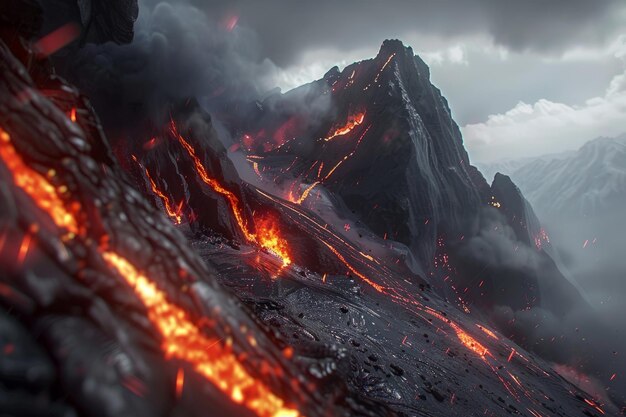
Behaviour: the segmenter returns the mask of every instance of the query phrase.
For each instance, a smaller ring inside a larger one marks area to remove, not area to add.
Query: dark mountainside
[[[623,400],[616,392],[577,388],[563,378],[565,365],[599,373],[592,365],[550,352],[533,353],[523,328],[504,317],[540,307],[556,319],[585,303],[554,265],[533,211],[513,183],[502,177],[490,187],[469,163],[458,129],[441,94],[430,84],[427,66],[399,41],[385,41],[377,58],[327,73],[324,79],[284,95],[274,95],[259,103],[240,102],[236,113],[210,115],[197,99],[173,100],[154,117],[139,117],[130,128],[100,125],[96,112],[78,90],[54,74],[51,61],[34,53],[31,41],[41,36],[42,11],[31,1],[13,0],[0,10],[3,26],[0,35],[0,196],[1,322],[0,350],[0,412],[8,415],[91,416],[190,416],[210,414],[220,416],[480,416],[484,415],[567,416],[617,415]],[[82,27],[85,42],[129,42],[124,21],[134,20],[132,6],[120,23],[103,8],[94,7],[98,37]],[[238,142],[226,150],[215,120],[224,124]],[[246,169],[258,176],[254,182],[240,179]],[[237,155],[251,166],[236,166]],[[546,358],[562,365],[558,372]]]

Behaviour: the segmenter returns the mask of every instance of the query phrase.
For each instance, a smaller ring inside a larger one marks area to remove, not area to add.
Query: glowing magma
[[[236,195],[222,186],[218,181],[210,176],[201,161],[192,145],[179,133],[173,120],[170,125],[170,130],[172,134],[180,143],[193,161],[195,169],[202,181],[217,193],[225,197],[229,204],[238,226],[247,241],[266,249],[282,260],[283,266],[288,266],[292,262],[288,252],[288,244],[280,235],[275,221],[269,222],[264,218],[258,220],[254,218],[256,233],[251,232],[244,218],[244,214]],[[271,229],[267,228],[271,223]]]
[[[182,208],[182,200],[178,207],[175,208],[172,204],[168,196],[159,189],[156,183],[152,177],[148,169],[142,166],[133,154],[133,160],[143,169],[148,180],[150,184],[152,190],[155,195],[160,198],[167,214],[176,224],[181,224],[182,220],[181,210]]]
[[[58,188],[51,184],[45,177],[29,167],[17,152],[12,143],[10,135],[0,128],[0,156],[5,164],[12,173],[15,184],[26,192],[42,210],[48,213],[56,225],[69,231],[74,234],[79,234],[79,226],[73,214],[66,208],[62,199],[58,194],[66,191],[64,185]],[[81,209],[78,203],[73,203],[72,208],[76,213]],[[49,171],[50,176],[55,175],[54,171]]]
[[[228,344],[204,335],[192,321],[184,310],[170,302],[165,294],[145,275],[139,272],[132,263],[119,254],[104,248],[99,248],[99,252],[105,262],[115,269],[133,290],[146,308],[149,319],[159,332],[162,338],[162,346],[167,358],[176,358],[190,363],[196,371],[232,399],[235,403],[240,404],[262,417],[297,417],[301,414],[295,409],[289,407],[265,385],[248,373]],[[48,214],[58,227],[64,228],[75,234],[80,230],[75,216],[66,209],[59,193],[65,191],[54,187],[45,177],[28,167],[12,145],[10,136],[0,128],[0,157],[12,174],[16,185],[24,191],[42,211]],[[177,376],[177,385],[183,384]]]
[[[146,307],[149,319],[158,329],[163,339],[162,346],[167,358],[176,358],[192,364],[195,370],[228,395],[233,401],[246,407],[262,417],[296,417],[300,415],[297,410],[287,407],[282,399],[275,395],[263,384],[248,373],[229,346],[206,336],[200,330],[190,319],[184,310],[168,301],[166,295],[149,279],[135,268],[130,262],[114,252],[105,252],[101,255],[125,280]]]
[[[346,124],[338,128],[328,136],[324,138],[325,141],[329,141],[338,136],[344,135],[350,132],[355,128],[363,123],[365,116],[365,112],[361,112],[350,116],[347,121]]]

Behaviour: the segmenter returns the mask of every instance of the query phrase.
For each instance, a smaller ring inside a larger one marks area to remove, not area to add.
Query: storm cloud
[[[501,45],[513,51],[534,51],[559,52],[572,46],[599,44],[611,37],[623,22],[624,3],[619,0],[525,0],[466,0],[460,1],[442,0],[405,0],[385,1],[365,0],[300,2],[240,0],[217,0],[209,2],[194,0],[195,4],[219,15],[237,14],[241,24],[254,30],[259,34],[264,53],[278,65],[284,67],[294,63],[300,55],[310,49],[335,48],[341,50],[352,50],[378,43],[385,38],[403,38],[412,32],[448,38],[454,38],[481,35],[490,37],[496,45]]]

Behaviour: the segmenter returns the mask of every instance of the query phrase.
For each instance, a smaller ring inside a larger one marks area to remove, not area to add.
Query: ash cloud
[[[232,97],[253,100],[270,87],[267,82],[276,67],[271,62],[260,55],[260,49],[254,33],[244,28],[238,27],[231,31],[221,26],[219,20],[184,2],[160,2],[145,0],[139,3],[139,17],[135,26],[135,36],[132,43],[125,45],[109,43],[102,45],[89,44],[82,48],[57,57],[57,68],[90,98],[107,129],[122,129],[147,118],[157,122],[163,118],[168,103],[191,97],[203,98],[203,104],[209,107],[227,102]]]

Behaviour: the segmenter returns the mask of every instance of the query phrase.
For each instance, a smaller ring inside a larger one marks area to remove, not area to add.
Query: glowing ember
[[[151,188],[153,192],[162,202],[166,212],[169,217],[173,220],[175,224],[181,224],[182,220],[182,214],[181,216],[182,206],[182,202],[176,207],[173,206],[168,196],[161,191],[152,177],[148,169],[142,166],[134,155],[132,157],[139,166],[143,168],[145,174],[150,184]]]
[[[507,362],[510,362],[513,357],[514,356],[516,352],[515,349],[512,349],[510,355],[508,357]]]
[[[222,22],[222,27],[229,32],[233,31],[237,25],[239,18],[239,16],[235,15],[230,15],[225,18]]]
[[[550,243],[550,240],[548,235],[545,230],[541,228],[536,236],[534,236],[534,242],[537,249],[537,250],[541,250],[543,245],[543,242]]]
[[[184,370],[180,367],[177,372],[176,379],[176,396],[177,398],[181,398],[184,387]]]
[[[342,136],[351,132],[355,128],[363,123],[365,117],[365,113],[364,112],[354,115],[350,116],[347,121],[346,124],[338,128],[323,140],[329,141],[338,136]]]
[[[35,43],[35,50],[42,56],[49,56],[73,41],[79,36],[81,31],[79,26],[75,23],[67,23],[48,34],[44,36]]]
[[[493,197],[492,195],[491,200],[488,204],[496,208],[500,208],[501,207],[501,203],[496,200],[494,196]]]
[[[583,400],[587,403],[587,404],[595,409],[599,412],[604,415],[605,413],[601,407],[593,401],[586,399]]]
[[[66,208],[59,194],[66,191],[65,187],[55,188],[44,176],[27,166],[12,144],[11,139],[8,133],[0,128],[0,157],[12,173],[15,184],[26,192],[34,201],[39,208],[48,213],[53,220],[58,226],[66,229],[73,234],[79,234],[79,227],[73,215]],[[75,211],[79,211],[80,207],[76,202],[72,206]]]
[[[500,340],[499,339],[496,334],[492,331],[478,324],[476,324],[476,326],[490,337],[496,340]]]
[[[77,121],[77,117],[76,108],[72,108],[70,112],[70,120],[75,123]]]
[[[29,251],[31,242],[33,237],[29,234],[25,234],[19,249],[17,261],[19,265],[20,264],[23,263]]]
[[[128,260],[113,252],[105,252],[101,255],[119,274],[133,290],[147,309],[148,318],[158,330],[162,337],[162,347],[168,358],[176,358],[192,364],[195,370],[228,396],[236,403],[244,406],[262,417],[295,417],[300,415],[298,411],[287,407],[282,400],[260,381],[251,376],[239,361],[236,355],[228,345],[204,335],[190,319],[184,310],[169,302],[165,294],[148,278],[137,270]]]
[[[143,144],[143,149],[146,150],[150,150],[154,148],[158,143],[158,141],[156,137],[152,137],[151,139]]]

